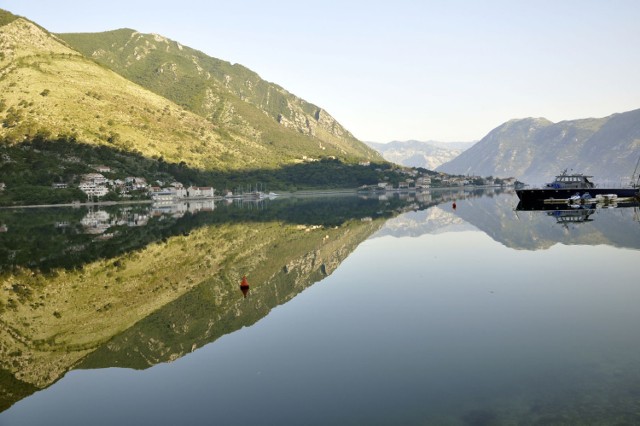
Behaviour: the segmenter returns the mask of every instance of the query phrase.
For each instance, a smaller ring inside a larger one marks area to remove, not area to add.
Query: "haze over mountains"
[[[565,121],[555,123],[543,118],[528,118],[511,120],[493,130],[475,145],[452,160],[438,167],[438,171],[456,174],[508,177],[515,177],[527,183],[542,183],[550,180],[559,172],[566,169],[595,176],[597,181],[610,181],[614,183],[628,183],[640,156],[640,109],[599,118],[593,118]]]
[[[465,150],[472,146],[476,142],[455,142],[445,143],[433,141],[427,141],[425,142],[413,140],[407,141],[394,141],[387,143],[365,142],[366,144],[375,149],[388,161],[403,165],[409,167],[420,167],[431,170],[435,170],[440,165],[453,159],[459,155]]]

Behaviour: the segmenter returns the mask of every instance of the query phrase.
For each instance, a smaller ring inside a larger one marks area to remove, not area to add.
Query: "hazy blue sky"
[[[640,0],[576,0],[508,1],[332,0],[309,2],[285,0],[212,0],[152,1],[0,0],[0,7],[28,18],[54,32],[95,32],[127,27],[146,33],[157,33],[218,58],[244,65],[295,94],[327,110],[361,140],[384,142],[407,139],[453,141],[479,140],[493,128],[512,118],[545,117],[553,121],[603,116],[640,108]]]

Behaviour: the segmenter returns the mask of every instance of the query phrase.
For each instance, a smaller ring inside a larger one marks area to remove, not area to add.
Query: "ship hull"
[[[545,200],[554,199],[567,199],[574,195],[578,194],[581,196],[587,192],[592,197],[599,195],[614,194],[618,197],[638,197],[638,188],[599,188],[577,189],[567,189],[545,188],[539,189],[517,189],[516,193],[521,202],[526,203],[541,203]]]

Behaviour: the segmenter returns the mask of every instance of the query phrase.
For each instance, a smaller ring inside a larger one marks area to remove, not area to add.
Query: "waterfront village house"
[[[93,168],[99,173],[107,173],[111,172],[111,168],[107,166],[100,165]]]
[[[185,198],[188,192],[183,188],[177,188],[173,187],[165,188],[155,187],[151,187],[151,192],[150,190],[151,197],[154,201],[163,202],[172,202],[178,198]]]
[[[213,187],[196,187],[190,186],[187,190],[187,197],[192,198],[213,198],[215,191]]]
[[[102,174],[98,173],[90,173],[82,176],[82,180],[79,186],[79,189],[89,196],[95,196],[100,197],[105,195],[108,193],[108,189],[106,186],[107,180]]]
[[[4,182],[0,182],[0,192],[4,191],[6,187],[5,183]]]
[[[104,185],[107,183],[107,179],[102,174],[98,173],[90,173],[82,176],[82,181],[85,182],[91,182],[97,185]]]
[[[53,183],[52,186],[52,188],[57,189],[64,189],[68,188],[68,184],[66,183]]]
[[[408,189],[409,187],[409,182],[403,181],[405,182],[399,182],[398,187],[400,189]]]
[[[419,188],[426,188],[430,187],[431,183],[431,178],[427,176],[423,176],[425,177],[421,177],[417,178],[416,183],[416,187]]]
[[[125,180],[125,185],[129,187],[133,190],[143,190],[148,188],[148,185],[145,178],[139,177],[126,177]]]
[[[99,185],[91,181],[84,181],[79,184],[79,189],[89,196],[95,196],[100,197],[105,196],[108,192],[108,188],[104,185]]]

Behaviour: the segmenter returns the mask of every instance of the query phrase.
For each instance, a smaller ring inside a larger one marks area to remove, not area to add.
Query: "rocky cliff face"
[[[528,118],[510,121],[493,130],[474,146],[449,162],[442,165],[436,170],[448,173],[505,177],[515,177],[525,182],[540,183],[551,180],[555,174],[564,169],[572,169],[577,172],[594,175],[597,181],[610,181],[619,184],[621,180],[628,181],[640,156],[640,109],[597,119],[584,119],[553,123],[545,119]]]
[[[311,138],[306,141],[323,150],[337,150],[339,154],[370,159],[380,159],[377,153],[359,141],[329,114],[321,108],[293,95],[278,85],[263,80],[259,75],[243,66],[214,58],[176,42],[155,34],[143,34],[127,28],[103,33],[87,34],[60,34],[59,36],[76,49],[129,79],[205,117],[216,124],[221,120],[235,124],[235,130],[251,135],[268,143],[272,132],[263,119],[268,117],[286,129]],[[288,137],[285,131],[281,137]]]

